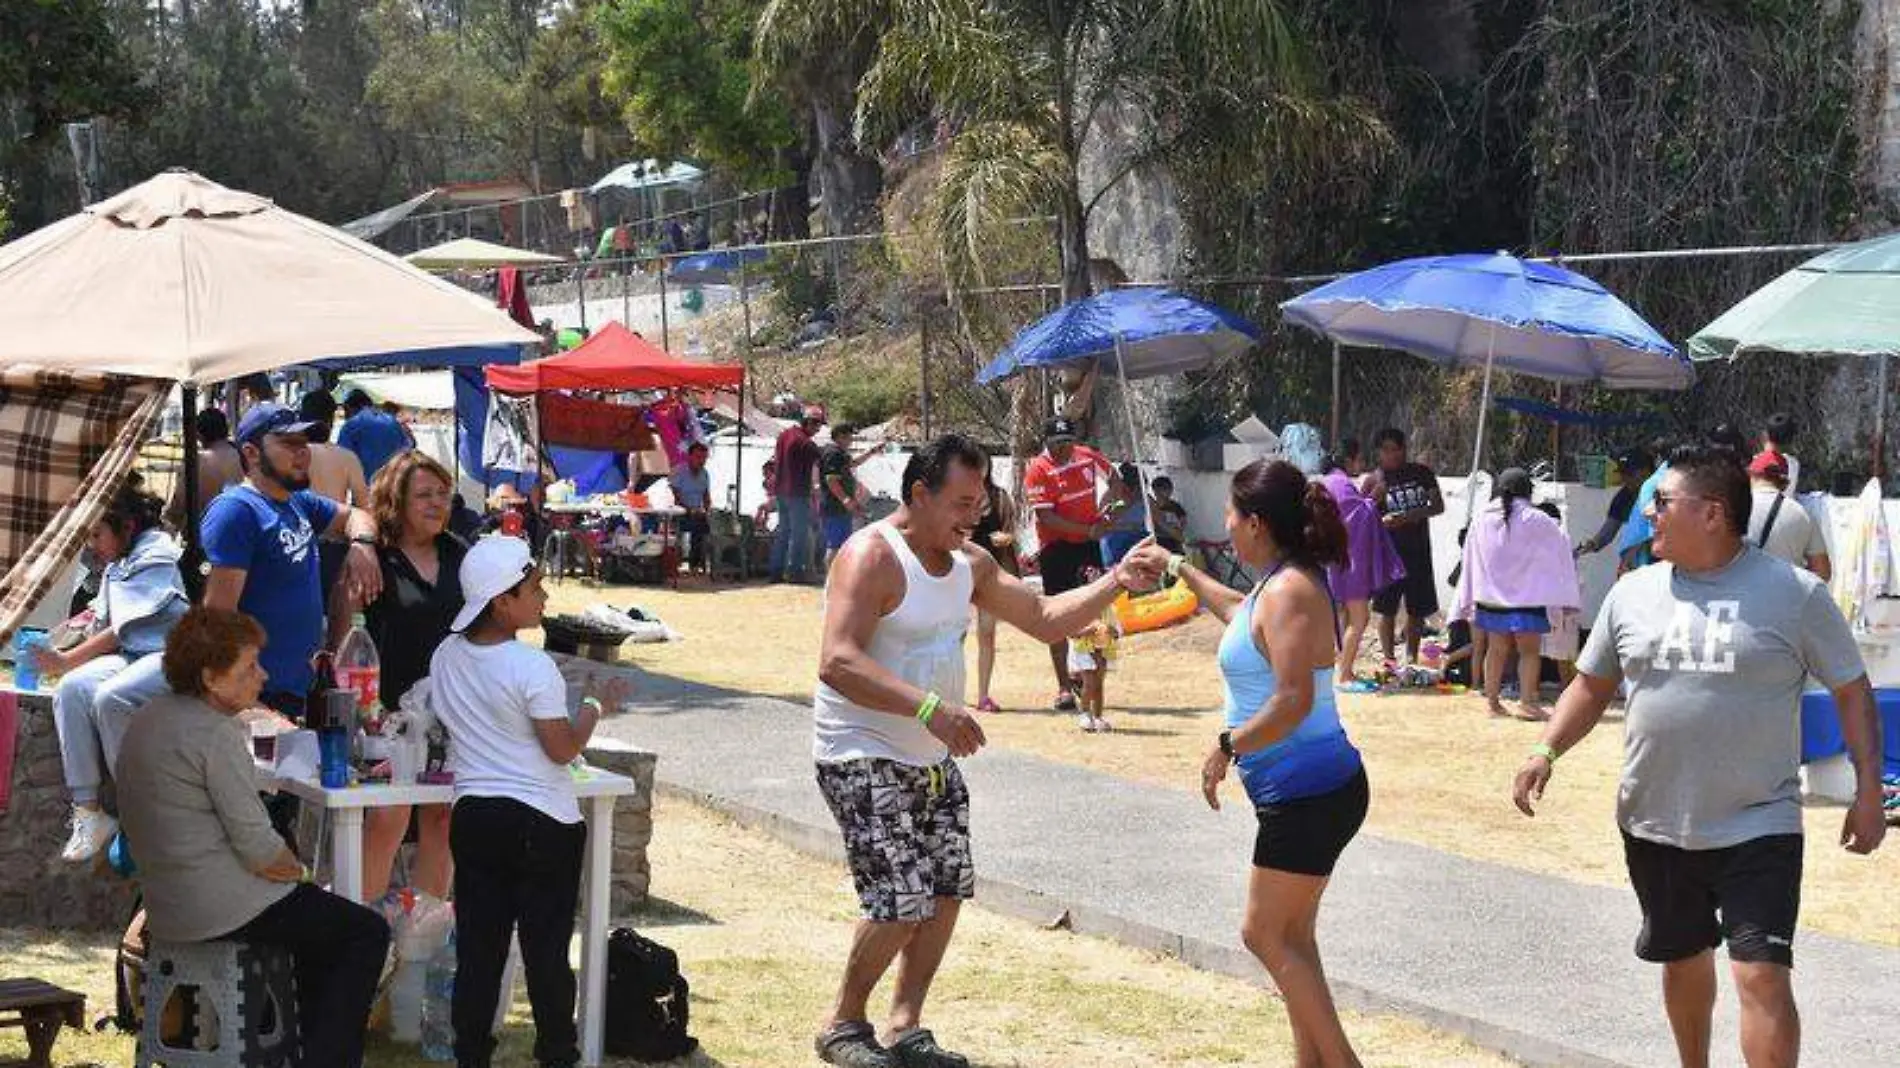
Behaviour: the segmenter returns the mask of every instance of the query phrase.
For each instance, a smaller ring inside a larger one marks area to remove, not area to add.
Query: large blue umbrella
[[[1074,365],[1099,360],[1126,380],[1185,372],[1245,351],[1259,341],[1258,329],[1235,314],[1169,290],[1153,288],[1124,288],[1072,302],[1023,329],[976,377],[979,385],[998,381],[1027,369]]]
[[[698,253],[675,260],[666,268],[668,280],[688,284],[724,284],[741,271],[744,265],[764,263],[769,258],[765,249],[756,247],[741,249],[722,249]]]
[[[1570,384],[1596,383],[1614,389],[1684,389],[1694,380],[1690,362],[1639,315],[1595,281],[1560,267],[1501,254],[1424,257],[1395,262],[1339,279],[1280,305],[1285,318],[1342,344],[1400,349],[1444,366],[1481,366],[1486,370],[1472,473],[1477,473],[1493,367]]]
[[[1027,369],[1060,367],[1099,361],[1124,381],[1194,370],[1224,357],[1244,352],[1259,341],[1257,328],[1233,313],[1169,290],[1153,288],[1116,289],[1070,303],[1023,329],[976,377],[979,384],[993,383]],[[1125,388],[1122,392],[1131,448],[1137,441],[1132,405]],[[1146,474],[1142,474],[1142,499],[1147,500]],[[1150,535],[1154,533],[1152,514],[1146,515]]]

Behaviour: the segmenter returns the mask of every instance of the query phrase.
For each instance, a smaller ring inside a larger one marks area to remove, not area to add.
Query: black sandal
[[[970,1068],[970,1063],[965,1056],[944,1049],[938,1045],[932,1033],[928,1029],[916,1028],[903,1034],[893,1043],[889,1050],[899,1068]]]
[[[844,1021],[836,1024],[816,1037],[813,1044],[820,1061],[843,1068],[898,1068],[898,1061],[877,1042],[875,1029],[867,1021]]]

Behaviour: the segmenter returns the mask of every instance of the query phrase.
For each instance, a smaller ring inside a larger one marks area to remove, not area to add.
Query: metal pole
[[[198,444],[195,427],[198,405],[197,387],[193,384],[184,382],[181,389],[181,412],[183,421],[181,458],[185,523],[183,533],[184,550],[188,554],[199,545],[198,516],[199,473],[197,460]]]
[[[738,412],[738,446],[736,452],[733,497],[735,520],[743,517],[743,488],[745,477],[743,465],[744,445],[748,430],[745,420],[746,388],[749,381],[750,359],[752,348],[752,335],[745,256],[741,254],[738,267],[743,333],[741,350],[742,370]],[[741,560],[748,560],[749,543],[741,549]],[[738,527],[742,532],[745,528],[741,523]]]
[[[579,313],[580,329],[584,331],[588,329],[585,281],[586,266],[577,264],[575,275],[576,287],[579,306]]]
[[[1552,476],[1555,480],[1562,481],[1561,462],[1561,434],[1562,424],[1560,420],[1553,418],[1550,431],[1550,440]],[[1563,384],[1559,382],[1554,384],[1554,406],[1561,411],[1563,403]]]
[[[620,264],[620,274],[623,293],[623,310],[622,325],[632,331],[630,302],[631,288],[631,263],[624,260]]]
[[[1472,465],[1465,490],[1467,504],[1465,520],[1467,527],[1475,511],[1476,495],[1476,479],[1480,466],[1490,398],[1497,329],[1496,325],[1487,325],[1487,349],[1478,425]]]
[[[1153,538],[1156,534],[1153,515],[1147,504],[1150,499],[1147,482],[1147,476],[1141,465],[1139,457],[1139,446],[1128,380],[1125,373],[1121,336],[1119,332],[1115,334],[1114,345],[1117,377],[1130,436],[1130,456],[1136,466],[1138,489],[1143,509],[1144,521],[1149,536]]]
[[[1336,449],[1340,438],[1341,412],[1341,353],[1339,343],[1333,342],[1331,354],[1331,400],[1329,440]]]
[[[670,333],[667,303],[667,288],[666,281],[667,259],[662,255],[658,261],[659,267],[659,298],[662,340],[662,348],[670,353]]]

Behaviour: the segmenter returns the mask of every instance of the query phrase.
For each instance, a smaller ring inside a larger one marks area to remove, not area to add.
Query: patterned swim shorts
[[[937,898],[969,899],[974,896],[974,870],[971,858],[968,791],[954,761],[921,767],[886,760],[866,758],[816,764],[817,783],[841,830],[848,863],[864,917],[873,922],[921,922],[934,918]]]

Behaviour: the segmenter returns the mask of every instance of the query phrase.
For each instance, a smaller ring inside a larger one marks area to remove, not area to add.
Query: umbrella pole
[[[1336,450],[1340,437],[1341,411],[1341,358],[1340,345],[1335,341],[1332,346],[1331,359],[1331,388],[1330,433],[1329,440]]]
[[[1147,506],[1150,499],[1147,484],[1147,476],[1141,465],[1139,457],[1139,444],[1123,356],[1121,335],[1116,333],[1114,343],[1117,379],[1120,386],[1125,417],[1130,438],[1130,456],[1135,465],[1138,484],[1135,488],[1140,496],[1147,533],[1151,537],[1155,536],[1154,518]]]
[[[195,428],[198,406],[197,387],[187,381],[181,388],[182,444],[181,452],[184,516],[183,545],[187,560],[199,545],[198,516],[198,442]]]
[[[1493,325],[1488,325],[1487,354],[1483,379],[1480,410],[1471,471],[1468,477],[1465,495],[1467,503],[1465,522],[1468,527],[1475,510],[1476,491],[1476,477],[1480,469],[1490,400],[1497,328]]]

